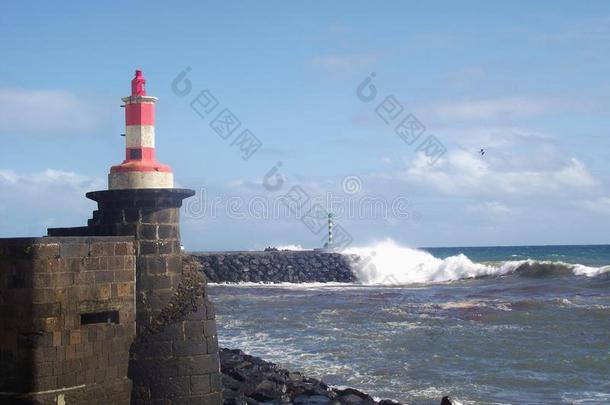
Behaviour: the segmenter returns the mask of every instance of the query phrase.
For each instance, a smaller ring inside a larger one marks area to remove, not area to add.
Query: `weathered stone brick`
[[[148,290],[147,295],[146,293],[148,307],[154,310],[160,310],[164,308],[168,303],[174,293],[169,289],[162,290],[156,289],[152,290]]]
[[[184,321],[184,331],[186,339],[200,339],[200,340],[204,339],[204,326],[203,322],[199,321]]]
[[[166,256],[167,268],[168,273],[175,274],[180,274],[182,271],[182,258],[180,255],[174,254],[175,255],[170,255]]]
[[[57,287],[52,289],[53,293],[52,302],[65,302],[69,299],[75,297],[73,292],[78,292],[79,286],[74,285],[67,287]]]
[[[176,253],[175,247],[175,243],[174,243],[170,240],[162,240],[158,242],[159,250],[159,254],[169,254]]]
[[[99,384],[103,384],[106,380],[106,367],[100,367],[95,369],[94,379],[95,383]]]
[[[111,289],[110,284],[98,284],[97,293],[97,299],[102,300],[109,300],[111,296]]]
[[[84,260],[84,269],[87,270],[96,270],[100,268],[100,261],[99,257],[86,257]]]
[[[141,241],[140,243],[139,241],[140,250],[140,254],[145,255],[157,255],[159,251],[159,245],[157,241]]]
[[[32,316],[40,318],[44,318],[59,317],[60,313],[61,307],[59,303],[45,303],[43,304],[34,304],[31,306],[32,310]]]
[[[171,278],[168,274],[152,274],[145,277],[141,277],[139,286],[144,289],[169,289],[172,287]]]
[[[43,362],[39,363],[36,363],[34,373],[35,373],[37,377],[46,377],[50,376],[55,375],[55,363],[53,362]]]
[[[59,273],[51,273],[51,281],[50,286],[53,287],[66,287],[72,285],[74,282],[74,275],[73,273],[65,272],[61,272]]]
[[[158,225],[153,223],[154,224],[142,224],[138,226],[138,234],[141,239],[150,240],[157,240],[158,238]]]
[[[191,340],[177,341],[173,341],[174,354],[177,356],[190,356],[195,355],[208,354],[207,345],[206,340],[192,339]]]
[[[32,276],[32,286],[35,288],[43,288],[48,287],[50,283],[51,277],[49,273],[34,273]]]
[[[178,371],[179,376],[191,375],[195,375],[207,373],[218,372],[219,368],[219,358],[217,354],[210,354],[206,355],[202,355],[186,357],[180,357],[177,359]]]
[[[147,256],[143,258],[144,262],[143,267],[138,267],[138,272],[144,272],[147,274],[155,275],[167,273],[167,263],[165,257],[157,256]],[[140,264],[140,260],[138,259],[138,260]]]
[[[211,388],[210,377],[209,375],[199,375],[195,376],[191,376],[191,395],[199,395],[206,394],[210,393]]]
[[[51,273],[61,271],[65,271],[69,270],[65,263],[66,259],[64,259],[58,256],[50,257],[36,258],[32,261],[23,262],[19,262],[17,265],[20,272],[24,272],[41,273]]]
[[[86,341],[89,335],[85,332],[84,331],[81,335],[83,342],[76,347],[76,351],[79,356],[80,357],[85,358],[90,357],[93,355],[92,344],[91,342]]]
[[[76,350],[74,345],[69,345],[65,347],[65,356],[66,360],[72,360],[76,359]]]
[[[115,232],[113,235],[117,235],[132,236],[137,235],[137,224],[135,223],[127,223],[125,224],[116,224],[116,226],[114,226]]]
[[[81,330],[74,330],[70,331],[70,339],[69,344],[72,345],[80,344],[81,342]]]
[[[46,377],[36,378],[36,390],[40,391],[53,390],[57,388],[58,388],[57,381],[57,376],[50,376]]]
[[[207,347],[207,353],[210,354],[214,353],[218,353],[219,348],[218,345],[218,341],[216,336],[209,336],[211,337],[206,337]]]
[[[58,376],[57,383],[58,387],[72,387],[76,385],[76,373],[72,372],[74,373],[69,373],[61,375]]]
[[[80,300],[91,300],[95,299],[97,295],[96,292],[96,288],[90,284],[81,284],[76,287],[76,291],[78,296]]]
[[[123,265],[124,263],[124,269],[129,270],[135,269],[135,261],[134,256],[125,256],[124,259]]]
[[[123,270],[115,270],[114,273],[114,280],[117,282],[129,282],[134,281],[134,273],[133,271]]]
[[[217,332],[216,329],[216,323],[214,319],[210,320],[208,320],[204,321],[203,330],[205,336],[207,337],[211,336],[215,336]]]
[[[186,377],[177,377],[158,380],[150,386],[151,394],[151,398],[155,399],[168,398],[175,398],[188,396],[190,388],[190,379],[187,375]]]
[[[118,256],[123,256],[130,255],[134,254],[133,248],[133,244],[129,242],[119,242],[115,244],[115,250],[114,254]]]
[[[104,254],[104,242],[92,242],[90,246],[90,255],[94,257],[103,256]]]
[[[121,256],[109,256],[105,257],[106,265],[104,269],[102,270],[110,271],[119,270],[123,269],[123,257]]]
[[[132,370],[133,374],[143,377],[144,379],[157,381],[178,376],[178,372],[177,359],[171,357],[166,358],[139,358],[137,362],[132,362]]]
[[[51,317],[49,318],[34,318],[33,323],[34,327],[43,331],[52,332],[58,330],[61,326],[59,323],[59,318],[55,317]]]
[[[75,284],[80,284],[89,285],[95,282],[95,273],[92,271],[84,271],[77,274],[75,274],[74,280]]]
[[[67,259],[68,265],[68,266],[67,270],[74,273],[83,270],[85,270],[85,258],[79,257],[71,257]]]
[[[221,392],[222,390],[222,382],[221,377],[219,373],[212,373],[214,374],[210,374],[210,379],[211,391],[216,392]]]
[[[53,336],[52,345],[55,347],[61,346],[62,342],[62,332],[60,332],[54,331],[56,332],[52,332]]]
[[[80,242],[82,243],[60,243],[60,255],[63,257],[76,257],[80,258],[88,256],[90,247],[88,243]]]
[[[134,294],[133,287],[133,283],[119,283],[117,286],[117,293],[118,297],[134,296],[132,295]]]
[[[124,222],[124,211],[121,209],[109,209],[107,208],[102,211],[100,211],[100,215],[101,219],[104,223],[116,223],[120,224]]]
[[[114,271],[108,270],[97,270],[99,271],[95,271],[95,282],[98,283],[109,283],[114,281]]]
[[[53,347],[42,347],[36,349],[32,351],[32,357],[33,361],[37,363],[44,362],[53,362],[57,360],[57,348]]]
[[[159,332],[155,334],[155,340],[160,341],[169,341],[184,340],[183,322],[173,324],[169,325]]]
[[[173,224],[163,224],[158,226],[158,237],[161,239],[174,239],[178,237],[178,229],[177,225]]]
[[[141,344],[138,349],[138,353],[142,355],[144,358],[167,357],[171,357],[173,354],[173,349],[172,342],[169,341],[165,342],[145,342]]]
[[[51,258],[60,256],[60,245],[57,243],[34,243],[29,247],[24,245],[24,252],[33,257],[38,259],[45,258]]]
[[[124,214],[124,219],[126,223],[131,223],[138,222],[140,219],[140,213],[139,209],[135,208],[127,208],[123,210]]]
[[[212,302],[206,299],[205,302],[206,311],[206,315],[208,320],[212,320],[215,319],[215,311],[214,306]]]
[[[108,354],[112,353],[113,349],[111,344],[111,340],[115,337],[115,329],[114,325],[110,324],[106,324],[104,329],[105,335],[105,342],[107,345],[105,349]]]

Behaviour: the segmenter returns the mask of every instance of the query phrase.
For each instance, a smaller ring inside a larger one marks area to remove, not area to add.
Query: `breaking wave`
[[[345,253],[357,255],[357,259],[352,260],[352,268],[361,283],[371,285],[404,285],[409,284],[454,281],[464,279],[491,276],[502,276],[510,274],[526,277],[537,277],[574,275],[591,277],[610,272],[610,266],[594,267],[560,262],[528,260],[510,261],[495,263],[475,263],[463,254],[456,255],[442,259],[436,257],[425,251],[401,246],[388,239],[366,247],[356,247],[347,249]]]

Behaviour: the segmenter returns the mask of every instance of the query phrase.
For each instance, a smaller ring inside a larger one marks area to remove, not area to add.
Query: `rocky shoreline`
[[[350,388],[340,389],[332,387],[317,379],[304,376],[300,373],[286,370],[273,363],[265,361],[257,357],[248,355],[240,350],[231,350],[223,347],[220,352],[224,405],[257,405],[262,404],[285,405],[402,405],[392,400],[383,400],[377,401],[369,395],[355,389]],[[447,397],[442,397],[440,405],[452,405],[451,400]]]
[[[332,282],[352,283],[358,281],[351,268],[360,261],[358,256],[337,253],[312,250],[307,251],[269,250],[267,251],[235,252],[217,252],[191,253],[190,257],[200,264],[208,282],[217,283],[235,283],[244,282],[267,283],[293,283]]]

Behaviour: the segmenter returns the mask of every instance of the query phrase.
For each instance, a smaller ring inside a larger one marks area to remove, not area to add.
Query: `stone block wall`
[[[131,383],[127,376],[130,345],[135,336],[135,262],[133,237],[97,237],[51,238],[0,238],[0,403],[31,404],[130,404]]]

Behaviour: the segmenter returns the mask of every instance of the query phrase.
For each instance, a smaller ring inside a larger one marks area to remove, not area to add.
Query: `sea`
[[[490,247],[411,248],[386,240],[369,246],[348,249],[348,253],[361,255],[360,265],[353,267],[360,281],[355,284],[212,284],[209,288],[210,297],[216,305],[219,341],[222,347],[238,348],[289,369],[320,379],[333,386],[357,388],[377,398],[386,398],[410,404],[439,404],[442,396],[447,395],[464,404],[610,404],[610,245],[570,246],[512,246]]]

